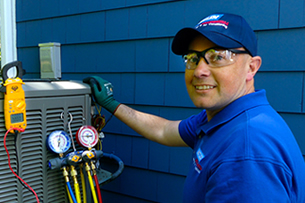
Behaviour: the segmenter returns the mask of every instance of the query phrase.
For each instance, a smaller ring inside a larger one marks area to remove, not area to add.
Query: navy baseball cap
[[[257,56],[257,40],[254,32],[244,18],[238,15],[232,14],[223,13],[221,14],[213,14],[204,18],[193,28],[184,28],[179,31],[174,38],[172,45],[172,50],[174,54],[181,55],[185,54],[188,50],[189,45],[196,36],[200,34],[204,36],[218,46],[226,49],[244,47],[248,51],[251,56]]]

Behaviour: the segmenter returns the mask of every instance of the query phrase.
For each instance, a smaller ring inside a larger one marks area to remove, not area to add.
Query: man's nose
[[[211,73],[210,68],[209,66],[203,58],[200,58],[200,60],[195,70],[194,71],[194,76],[198,78],[204,77],[208,77]]]

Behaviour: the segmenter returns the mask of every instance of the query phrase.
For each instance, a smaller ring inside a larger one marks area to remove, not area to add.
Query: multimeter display
[[[11,122],[12,124],[16,123],[20,123],[24,121],[24,117],[23,113],[18,113],[20,114],[11,114]]]

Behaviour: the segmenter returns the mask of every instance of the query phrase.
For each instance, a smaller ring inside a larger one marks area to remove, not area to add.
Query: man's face
[[[248,69],[250,56],[247,54],[236,54],[236,62],[232,64],[227,66],[217,67],[211,67],[201,58],[196,69],[194,70],[185,69],[185,80],[188,93],[195,106],[206,109],[209,118],[211,118],[218,112],[233,101],[242,96],[249,93],[250,89],[246,86],[247,78],[246,80]],[[189,47],[189,50],[200,51],[217,46],[206,38],[200,35],[193,40]]]

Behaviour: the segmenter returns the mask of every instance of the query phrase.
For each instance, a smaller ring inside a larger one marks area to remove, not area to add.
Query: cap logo
[[[203,26],[209,26],[207,25],[214,26],[222,26],[226,29],[228,28],[229,22],[224,21],[222,20],[218,20],[224,15],[222,14],[214,14],[212,15],[211,15],[207,17],[202,20],[197,24],[196,29]]]
[[[202,23],[203,22],[215,20],[219,20],[223,15],[224,14],[215,14],[211,15],[201,20],[198,24]]]

